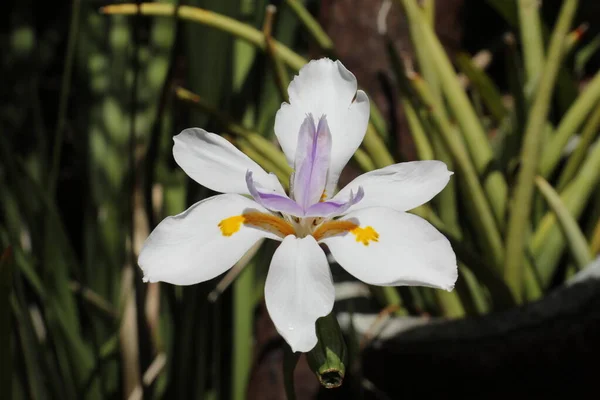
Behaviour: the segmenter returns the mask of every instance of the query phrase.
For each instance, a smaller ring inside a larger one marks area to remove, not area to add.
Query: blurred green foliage
[[[315,53],[336,57],[333,43],[300,0],[284,0],[274,16],[264,0],[190,0],[183,5],[174,0],[143,4],[140,10],[133,4],[99,9],[101,2],[71,1],[68,22],[51,23],[60,10],[50,7],[44,24],[31,19],[32,2],[21,3],[11,11],[9,31],[1,37],[4,52],[1,66],[4,79],[0,111],[0,334],[3,367],[0,390],[16,399],[145,398],[244,398],[254,361],[255,310],[260,302],[272,246],[263,245],[233,268],[244,270],[227,291],[213,282],[187,287],[143,283],[135,261],[144,238],[163,217],[181,212],[187,205],[212,193],[188,180],[171,159],[172,136],[184,127],[199,126],[224,134],[286,185],[290,170],[273,139],[274,115],[287,94],[282,89],[305,62],[307,36]],[[579,80],[586,64],[599,47],[598,37],[583,46],[571,24],[579,1],[565,0],[554,27],[540,17],[537,0],[487,1],[515,30],[503,38],[508,88],[501,88],[495,76],[487,75],[483,55],[495,62],[493,52],[483,48],[479,55],[457,54],[454,66],[433,30],[434,1],[398,0],[393,4],[406,14],[415,51],[414,60],[399,54],[386,32],[381,35],[419,159],[443,159],[456,173],[449,187],[430,204],[415,210],[449,237],[458,256],[460,276],[454,293],[424,288],[370,288],[381,309],[392,307],[398,315],[420,313],[448,317],[485,314],[538,299],[600,252],[600,146],[597,138],[600,122],[600,74],[594,75],[582,90]],[[364,172],[393,163],[392,130],[374,105],[371,123],[352,164]]]

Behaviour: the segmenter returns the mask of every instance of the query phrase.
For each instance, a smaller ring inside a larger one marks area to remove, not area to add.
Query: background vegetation
[[[188,205],[212,193],[190,181],[171,159],[172,135],[194,125],[222,134],[286,184],[290,170],[273,140],[274,114],[285,99],[288,81],[309,58],[337,55],[335,45],[316,20],[322,2],[280,1],[276,13],[266,0],[168,0],[111,7],[106,2],[73,0],[53,2],[11,1],[1,33],[0,144],[0,391],[16,399],[145,398],[245,398],[251,376],[265,361],[265,348],[285,346],[273,334],[262,305],[264,279],[273,246],[266,244],[247,256],[234,271],[245,267],[228,289],[232,276],[190,287],[143,283],[135,260],[145,237],[163,217],[181,212]],[[597,136],[600,125],[600,78],[593,60],[600,45],[600,38],[584,24],[594,1],[553,1],[542,11],[535,0],[487,0],[480,16],[502,19],[502,32],[492,34],[487,42],[466,37],[473,54],[457,51],[450,57],[432,28],[437,6],[433,0],[380,2],[379,40],[386,48],[388,98],[399,101],[386,107],[403,111],[414,148],[403,146],[392,112],[380,112],[381,101],[373,102],[371,122],[363,145],[352,160],[348,175],[411,159],[442,159],[456,172],[450,186],[430,204],[413,211],[436,225],[452,242],[459,259],[459,280],[453,293],[424,288],[369,288],[369,309],[374,315],[421,315],[457,318],[503,311],[540,298],[588,265],[600,251],[600,147]],[[400,51],[384,23],[388,5],[405,17],[413,52]],[[360,350],[367,344],[359,331],[345,332],[355,377],[360,376]],[[359,307],[351,301],[338,305],[336,311],[351,311]]]

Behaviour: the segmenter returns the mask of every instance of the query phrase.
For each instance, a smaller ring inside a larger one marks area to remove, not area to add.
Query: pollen
[[[327,194],[326,190],[324,190],[320,198],[319,202],[324,202],[327,198]]]
[[[378,242],[379,236],[378,232],[370,226],[364,227],[366,228],[357,227],[351,230],[350,232],[355,235],[357,242],[362,242],[366,247],[372,242]]]
[[[233,216],[222,220],[218,225],[221,231],[223,236],[229,237],[240,230],[241,224],[245,222],[246,218],[242,215],[236,215],[238,216]]]
[[[295,230],[291,224],[281,218],[273,215],[257,212],[249,212],[240,215],[229,217],[220,221],[218,225],[223,236],[229,237],[238,232],[243,224],[246,226],[266,231],[274,234],[284,239],[286,236],[295,234]]]

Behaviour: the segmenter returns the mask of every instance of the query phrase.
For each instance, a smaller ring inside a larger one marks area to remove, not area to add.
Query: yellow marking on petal
[[[257,212],[250,212],[240,215],[234,216],[221,220],[218,225],[223,236],[229,237],[236,233],[240,230],[242,224],[252,227],[267,231],[283,238],[291,234],[296,234],[293,226],[283,219],[273,215]]]
[[[344,220],[333,220],[322,223],[311,235],[318,241],[330,237],[346,233],[358,228],[358,225],[350,221]]]
[[[233,216],[225,219],[221,221],[218,225],[223,235],[224,236],[229,237],[240,230],[241,224],[245,222],[245,217],[242,215],[236,215],[238,216]]]
[[[371,226],[364,227],[366,228],[357,227],[350,231],[352,233],[356,236],[356,242],[362,242],[365,246],[369,245],[371,241],[378,242],[379,236],[378,232],[374,230]]]
[[[317,241],[334,236],[344,234],[349,232],[355,235],[357,242],[360,242],[367,246],[372,242],[378,242],[379,234],[373,227],[369,226],[362,228],[354,222],[346,220],[335,220],[331,221],[328,221],[320,225],[312,234]]]

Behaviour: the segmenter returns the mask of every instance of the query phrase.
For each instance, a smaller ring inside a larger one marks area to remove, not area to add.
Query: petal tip
[[[448,284],[442,287],[442,289],[447,291],[450,292],[454,290],[455,285],[458,278],[458,266],[454,262],[453,272],[451,280],[451,283]]]
[[[362,90],[358,90],[353,101],[353,103],[361,104],[362,103],[366,103],[368,106],[370,101],[368,95]]]

